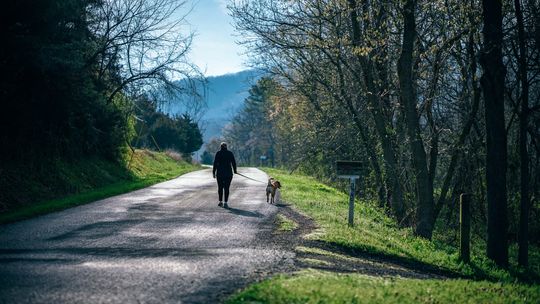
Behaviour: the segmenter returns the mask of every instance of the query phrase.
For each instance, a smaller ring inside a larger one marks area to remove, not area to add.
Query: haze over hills
[[[247,96],[250,88],[262,75],[262,71],[252,70],[247,70],[236,73],[207,77],[206,106],[199,122],[199,125],[203,132],[203,139],[204,143],[214,137],[220,137],[222,129],[232,118],[242,105],[244,100]],[[162,111],[172,115],[186,113],[186,106],[178,100],[162,106]]]

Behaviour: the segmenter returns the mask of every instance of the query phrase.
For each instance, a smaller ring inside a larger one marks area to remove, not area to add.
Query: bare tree
[[[156,91],[174,93],[197,93],[197,87],[195,79],[202,79],[201,74],[198,68],[187,60],[187,54],[190,49],[194,33],[189,32],[183,27],[187,24],[185,19],[191,8],[186,0],[103,0],[90,7],[88,15],[91,30],[96,37],[97,50],[91,57],[90,62],[99,62],[98,77],[110,79],[114,85],[109,88],[109,102],[120,92],[136,95],[142,92]],[[187,81],[174,82],[175,79],[187,79]]]

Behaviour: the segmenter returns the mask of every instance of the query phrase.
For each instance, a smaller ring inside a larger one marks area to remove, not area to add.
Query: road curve
[[[230,209],[217,208],[217,187],[210,170],[206,169],[187,174],[175,179],[133,192],[17,223],[0,226],[0,303],[209,303],[222,301],[226,295],[243,286],[268,269],[289,268],[294,254],[265,241],[265,236],[273,233],[273,219],[278,208],[265,202],[265,184],[236,175],[231,186]],[[267,177],[264,172],[253,168],[240,168],[240,173],[264,182]]]

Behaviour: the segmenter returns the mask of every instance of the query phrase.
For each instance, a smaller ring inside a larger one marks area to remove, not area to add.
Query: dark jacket
[[[213,174],[220,178],[232,178],[234,169],[234,173],[237,173],[236,161],[232,152],[226,149],[222,149],[217,152],[214,159],[213,168]],[[216,173],[217,170],[217,175]]]

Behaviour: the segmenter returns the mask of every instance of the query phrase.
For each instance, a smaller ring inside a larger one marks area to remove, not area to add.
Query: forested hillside
[[[176,0],[128,1],[23,0],[6,2],[1,11],[1,32],[3,44],[0,54],[0,98],[2,102],[0,140],[0,211],[15,208],[20,204],[45,198],[31,194],[41,193],[46,197],[51,194],[71,193],[77,189],[58,190],[57,184],[70,185],[54,179],[60,164],[70,163],[77,164],[86,159],[116,163],[123,166],[130,143],[157,149],[156,145],[148,145],[148,134],[138,135],[143,127],[150,128],[158,145],[188,154],[201,146],[199,126],[188,116],[169,117],[157,111],[155,105],[147,107],[145,112],[136,104],[142,100],[155,104],[168,97],[162,95],[160,101],[149,94],[159,88],[168,92],[194,95],[195,81],[189,81],[182,87],[173,83],[174,78],[201,79],[200,71],[185,59],[193,35],[180,28],[182,18],[171,19],[171,15],[189,11],[185,2]],[[40,191],[33,191],[33,185],[44,186]],[[144,120],[151,116],[157,119],[157,123]]]
[[[253,63],[270,74],[253,86],[243,108],[225,130],[225,136],[243,164],[258,164],[260,155],[269,155],[269,164],[302,171],[336,183],[335,161],[343,159],[363,161],[367,168],[361,180],[361,195],[376,200],[401,226],[413,228],[416,235],[449,243],[457,242],[459,218],[459,196],[464,192],[472,195],[472,227],[474,238],[484,244],[487,256],[504,268],[509,264],[509,245],[519,244],[519,265],[527,265],[528,241],[538,244],[540,232],[540,76],[540,7],[537,1],[353,1],[234,1],[230,6],[238,30],[247,38],[243,42],[251,48]]]
[[[203,93],[204,103],[190,102],[194,99],[190,96],[177,96],[168,103],[162,104],[161,109],[166,113],[173,115],[188,113],[196,119],[200,123],[203,130],[203,138],[205,142],[209,142],[211,138],[217,137],[221,137],[223,127],[230,121],[233,116],[242,106],[243,101],[248,95],[249,89],[264,72],[257,70],[247,70],[241,72],[209,77],[205,78],[205,83],[201,82],[198,83],[197,91]],[[187,84],[186,79],[178,82],[181,87]]]

